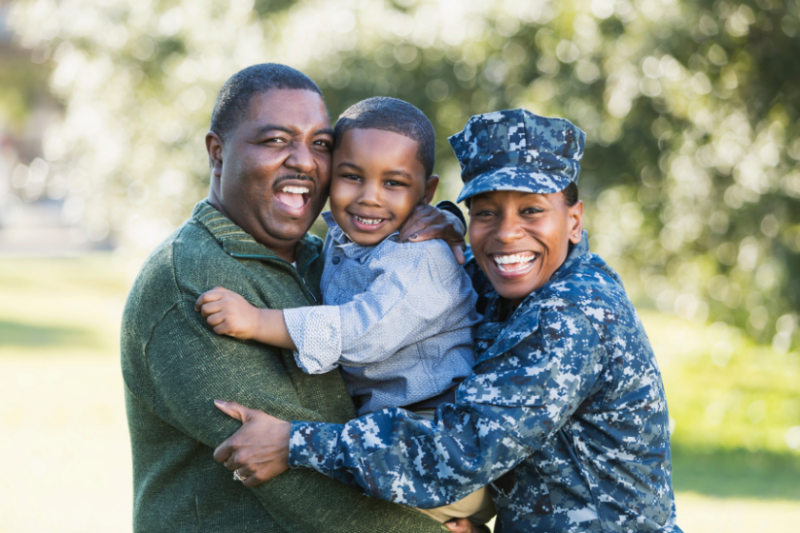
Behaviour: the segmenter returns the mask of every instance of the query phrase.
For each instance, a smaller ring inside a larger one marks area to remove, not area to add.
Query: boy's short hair
[[[334,128],[334,149],[338,147],[345,132],[352,129],[375,129],[393,132],[405,136],[417,143],[417,160],[424,166],[426,180],[432,175],[435,161],[435,135],[433,126],[425,114],[412,104],[395,98],[387,97],[374,97],[366,99],[351,106],[341,114]]]
[[[247,115],[251,100],[254,96],[267,92],[272,89],[284,89],[309,90],[323,96],[318,86],[303,73],[291,67],[282,64],[272,63],[265,63],[251,66],[241,70],[228,79],[221,89],[212,112],[210,129],[218,135],[221,139],[225,140],[230,132],[234,130]]]

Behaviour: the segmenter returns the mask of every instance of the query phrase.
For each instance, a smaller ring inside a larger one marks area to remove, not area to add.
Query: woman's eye
[[[534,207],[529,207],[531,208],[526,208],[522,210],[522,214],[529,215],[533,215],[538,214],[543,212],[543,209]]]

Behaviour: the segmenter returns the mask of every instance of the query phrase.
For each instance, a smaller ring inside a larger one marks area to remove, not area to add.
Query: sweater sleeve
[[[214,399],[232,400],[286,420],[298,418],[320,421],[320,415],[301,406],[291,378],[278,351],[271,347],[216,335],[202,323],[202,317],[194,311],[192,302],[184,301],[172,308],[156,325],[146,350],[148,368],[153,384],[151,403],[158,416],[210,448],[214,448],[238,429],[241,424],[217,410],[212,403]],[[356,490],[311,471],[292,470],[251,489],[269,514],[288,531],[296,532],[407,531],[440,531],[439,525],[427,518],[391,504],[376,506],[376,502]],[[314,502],[313,512],[309,512],[309,502]]]

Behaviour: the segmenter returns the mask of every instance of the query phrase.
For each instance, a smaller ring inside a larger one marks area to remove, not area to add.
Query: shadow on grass
[[[800,456],[767,452],[751,452],[739,449],[728,450],[699,451],[679,446],[673,446],[673,483],[675,491],[696,493],[714,497],[793,500],[800,501]]]
[[[0,346],[31,347],[37,348],[51,346],[73,347],[77,346],[90,347],[96,347],[98,343],[93,333],[84,329],[54,326],[39,326],[0,320]]]

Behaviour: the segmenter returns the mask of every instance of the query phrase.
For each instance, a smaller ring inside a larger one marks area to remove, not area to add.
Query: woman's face
[[[495,191],[473,197],[469,212],[470,216],[469,237],[474,257],[500,296],[508,300],[515,309],[527,295],[545,284],[566,259],[570,242],[577,243],[581,240],[583,206],[581,201],[572,206],[567,206],[562,193],[538,194],[515,191]]]

